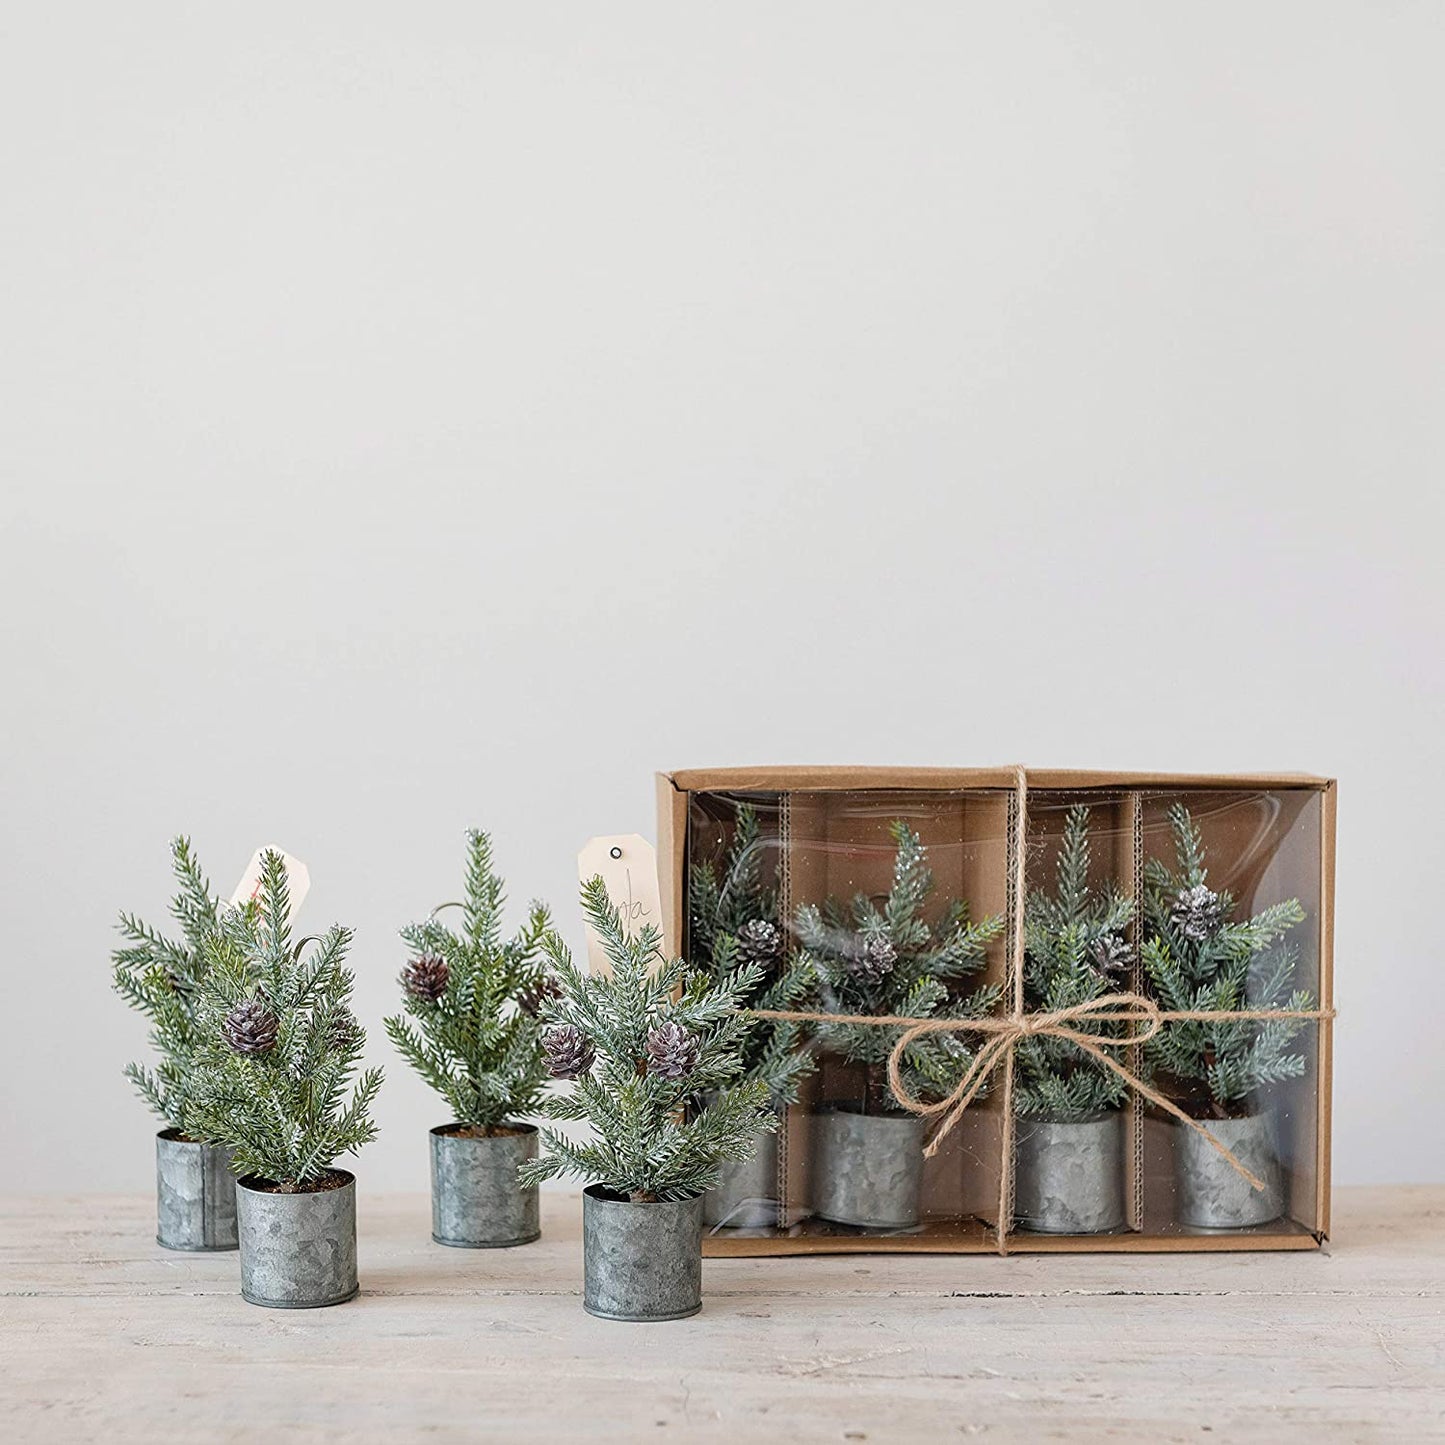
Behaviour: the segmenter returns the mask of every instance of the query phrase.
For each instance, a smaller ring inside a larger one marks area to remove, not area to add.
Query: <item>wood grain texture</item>
[[[0,1412],[7,1440],[394,1440],[1001,1440],[1445,1440],[1445,1188],[1339,1190],[1336,1240],[1320,1253],[1147,1256],[862,1256],[707,1260],[703,1314],[678,1324],[626,1326],[589,1319],[580,1307],[580,1212],[576,1195],[545,1194],[542,1242],[513,1251],[461,1251],[431,1245],[425,1196],[360,1197],[362,1297],[346,1307],[277,1313],[246,1305],[236,1292],[236,1256],[167,1254],[152,1243],[153,1204],[137,1198],[13,1198],[0,1201]]]

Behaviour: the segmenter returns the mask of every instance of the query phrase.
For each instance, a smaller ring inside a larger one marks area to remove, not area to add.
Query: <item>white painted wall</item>
[[[1441,398],[1445,302],[1445,19],[1435,4],[728,4],[54,4],[7,7],[0,44],[0,438],[3,605],[4,1186],[57,1190],[149,1188],[151,1124],[118,1075],[143,1031],[106,989],[113,914],[164,908],[167,837],[184,828],[228,886],[259,842],[277,840],[312,866],[306,922],[355,924],[360,1006],[381,1061],[403,921],[455,892],[465,825],[492,828],[516,899],[548,896],[578,939],[572,855],[588,833],[651,829],[655,767],[751,761],[1004,762],[1216,770],[1301,767],[1341,777],[1337,1170],[1341,1181],[1442,1180],[1439,917]],[[360,1163],[370,1187],[423,1188],[430,1097],[396,1066],[379,1107],[384,1134]]]

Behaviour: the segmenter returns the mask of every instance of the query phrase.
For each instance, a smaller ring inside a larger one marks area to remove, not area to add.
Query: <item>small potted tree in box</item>
[[[1068,1040],[1036,1035],[1021,1040],[1016,1049],[1015,1111],[1018,1116],[1015,1161],[1015,1212],[1020,1227],[1042,1232],[1076,1234],[1109,1232],[1124,1225],[1122,1109],[1128,1088],[1117,1074]],[[1108,887],[1100,891],[1090,887],[1089,809],[1081,804],[1069,810],[1057,862],[1055,889],[1030,891],[1025,907],[1024,995],[1026,1012],[1050,1012],[1088,1003],[1116,991],[1118,978],[1129,966],[1132,954],[1124,934],[1134,916],[1133,902]],[[1116,1029],[1107,1023],[1090,1022],[1086,1031],[1102,1035]]]
[[[787,939],[778,921],[776,891],[765,884],[762,874],[763,851],[756,808],[743,803],[738,809],[731,840],[720,861],[705,859],[691,867],[689,883],[689,963],[718,981],[730,979],[741,965],[757,965],[761,971],[757,987],[742,1002],[746,1008],[792,1011],[803,1007],[816,982],[812,967],[787,951]],[[723,1161],[718,1186],[704,1195],[704,1223],[710,1227],[769,1228],[778,1224],[778,1164],[776,1124],[758,1133],[753,1154],[747,1161]],[[759,1020],[742,1042],[743,1078],[763,1081],[780,1120],[784,1108],[797,1100],[800,1083],[817,1065],[805,1045],[801,1024],[785,1020]]]
[[[1283,1196],[1274,1115],[1261,1105],[1262,1088],[1304,1074],[1305,1056],[1288,1048],[1305,1025],[1302,1019],[1173,1020],[1145,1045],[1147,1059],[1202,1128],[1230,1150],[1266,1187],[1258,1190],[1193,1129],[1177,1126],[1175,1158],[1180,1220],[1189,1226],[1217,1229],[1240,1228],[1272,1221],[1283,1211]],[[1187,809],[1177,802],[1169,811],[1177,866],[1152,858],[1145,867],[1145,939],[1141,957],[1152,993],[1165,1011],[1309,1010],[1311,995],[1290,988],[1299,953],[1284,936],[1305,917],[1298,899],[1280,902],[1251,917],[1237,920],[1234,897],[1209,887],[1203,840]]]
[[[170,939],[132,914],[121,914],[119,929],[126,942],[113,953],[113,986],[123,999],[151,1022],[150,1040],[160,1057],[153,1069],[133,1062],[124,1072],[165,1126],[156,1136],[158,1244],[176,1250],[227,1250],[237,1248],[236,1192],[229,1151],[211,1140],[198,1118],[194,1104],[196,1060],[202,1037],[198,1013],[200,992],[208,965],[207,942],[218,929],[221,909],[186,837],[177,837],[171,844],[177,891],[170,910],[182,933],[179,941]]]
[[[201,998],[207,1036],[198,1077],[197,1112],[208,1134],[228,1145],[242,1174],[237,1189],[242,1294],[249,1302],[283,1309],[339,1304],[357,1294],[354,1175],[332,1167],[337,1156],[354,1151],[376,1135],[369,1111],[382,1082],[380,1070],[366,1071],[353,1084],[365,1037],[349,1003],[354,979],[343,963],[352,933],[337,924],[303,957],[306,940],[293,949],[288,921],[289,901],[284,862],[277,852],[263,854],[255,930],[227,927],[208,944],[212,959]]]
[[[738,1004],[758,983],[761,967],[748,965],[723,982],[688,972],[683,960],[662,961],[660,933],[650,924],[629,938],[599,876],[583,887],[583,909],[611,964],[611,975],[587,975],[575,966],[565,945],[550,931],[544,944],[562,992],[544,1003],[543,1047],[552,1077],[573,1081],[569,1093],[551,1096],[544,1109],[552,1120],[589,1123],[596,1137],[578,1142],[553,1129],[542,1130],[542,1155],[520,1171],[527,1185],[567,1173],[591,1181],[584,1191],[584,1308],[599,1317],[631,1321],[676,1319],[695,1314],[701,1307],[702,1195],[717,1184],[721,1161],[746,1159],[758,1132],[776,1121],[763,1080],[740,1080],[740,1049],[751,1023]],[[699,1093],[711,1099],[700,1111],[687,1108]]]
[[[466,897],[462,909],[461,930],[453,931],[432,918],[401,930],[413,956],[400,975],[406,1014],[384,1020],[392,1043],[412,1067],[448,1104],[454,1120],[431,1130],[432,1239],[443,1245],[478,1248],[514,1246],[536,1240],[540,1231],[537,1190],[520,1187],[517,1166],[536,1155],[537,1128],[521,1119],[537,1109],[548,1074],[540,1046],[539,1004],[552,985],[540,961],[540,943],[550,921],[546,907],[534,902],[526,925],[507,941],[501,937],[504,885],[493,869],[490,838],[479,830],[467,832]]]
[[[935,883],[919,836],[901,819],[890,827],[896,850],[891,889],[881,908],[859,893],[847,911],[833,899],[822,906],[802,905],[794,923],[804,950],[803,960],[820,978],[824,1012],[838,1014],[967,1019],[984,1016],[998,1000],[999,990],[991,985],[960,998],[953,985],[982,967],[987,944],[1003,929],[1001,916],[971,924],[967,902],[955,899],[930,923],[925,912]],[[903,1029],[859,1024],[819,1024],[818,1042],[864,1069],[862,1099],[854,1106],[837,1105],[816,1117],[814,1210],[824,1219],[857,1226],[896,1229],[918,1224],[924,1126],[921,1117],[901,1109],[887,1082],[887,1060]],[[953,1088],[973,1057],[973,1049],[959,1036],[940,1031],[911,1043],[902,1062],[904,1083],[915,1098],[942,1098]]]

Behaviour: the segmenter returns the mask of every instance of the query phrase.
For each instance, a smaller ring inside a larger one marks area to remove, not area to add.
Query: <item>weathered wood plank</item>
[[[520,1438],[628,1441],[667,1434],[706,1441],[954,1438],[1035,1439],[1276,1440],[1296,1432],[1349,1440],[1445,1438],[1445,1189],[1340,1191],[1337,1241],[1326,1254],[1102,1257],[837,1257],[707,1261],[704,1314],[676,1325],[626,1326],[590,1320],[578,1303],[580,1259],[575,1197],[547,1195],[543,1242],[517,1251],[446,1251],[429,1243],[424,1198],[362,1201],[362,1297],[352,1305],[314,1312],[269,1312],[246,1305],[235,1292],[235,1256],[171,1255],[148,1242],[149,1207],[138,1200],[11,1200],[0,1202],[0,1411],[18,1440],[256,1439],[277,1431],[289,1439]]]
[[[845,1256],[707,1260],[704,1271],[709,1292],[946,1294],[1201,1293],[1445,1292],[1445,1188],[1418,1187],[1348,1191],[1340,1236],[1322,1251],[1299,1255],[1055,1256]],[[78,1294],[230,1293],[235,1287],[236,1256],[174,1253],[154,1245],[153,1202],[137,1197],[0,1198],[0,1295],[31,1292]],[[578,1293],[580,1286],[580,1213],[575,1194],[544,1194],[544,1238],[535,1245],[508,1251],[451,1251],[431,1244],[425,1196],[360,1196],[360,1247],[363,1292],[428,1295],[452,1291]]]

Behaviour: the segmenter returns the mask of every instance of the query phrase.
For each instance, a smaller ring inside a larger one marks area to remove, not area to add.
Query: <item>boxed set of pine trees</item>
[[[1316,1248],[1329,1234],[1334,781],[1310,776],[1185,776],[1022,769],[758,768],[679,771],[658,776],[659,852],[667,951],[700,970],[756,977],[748,1070],[768,1083],[779,1126],[706,1197],[706,1254],[896,1251],[1158,1251]]]

